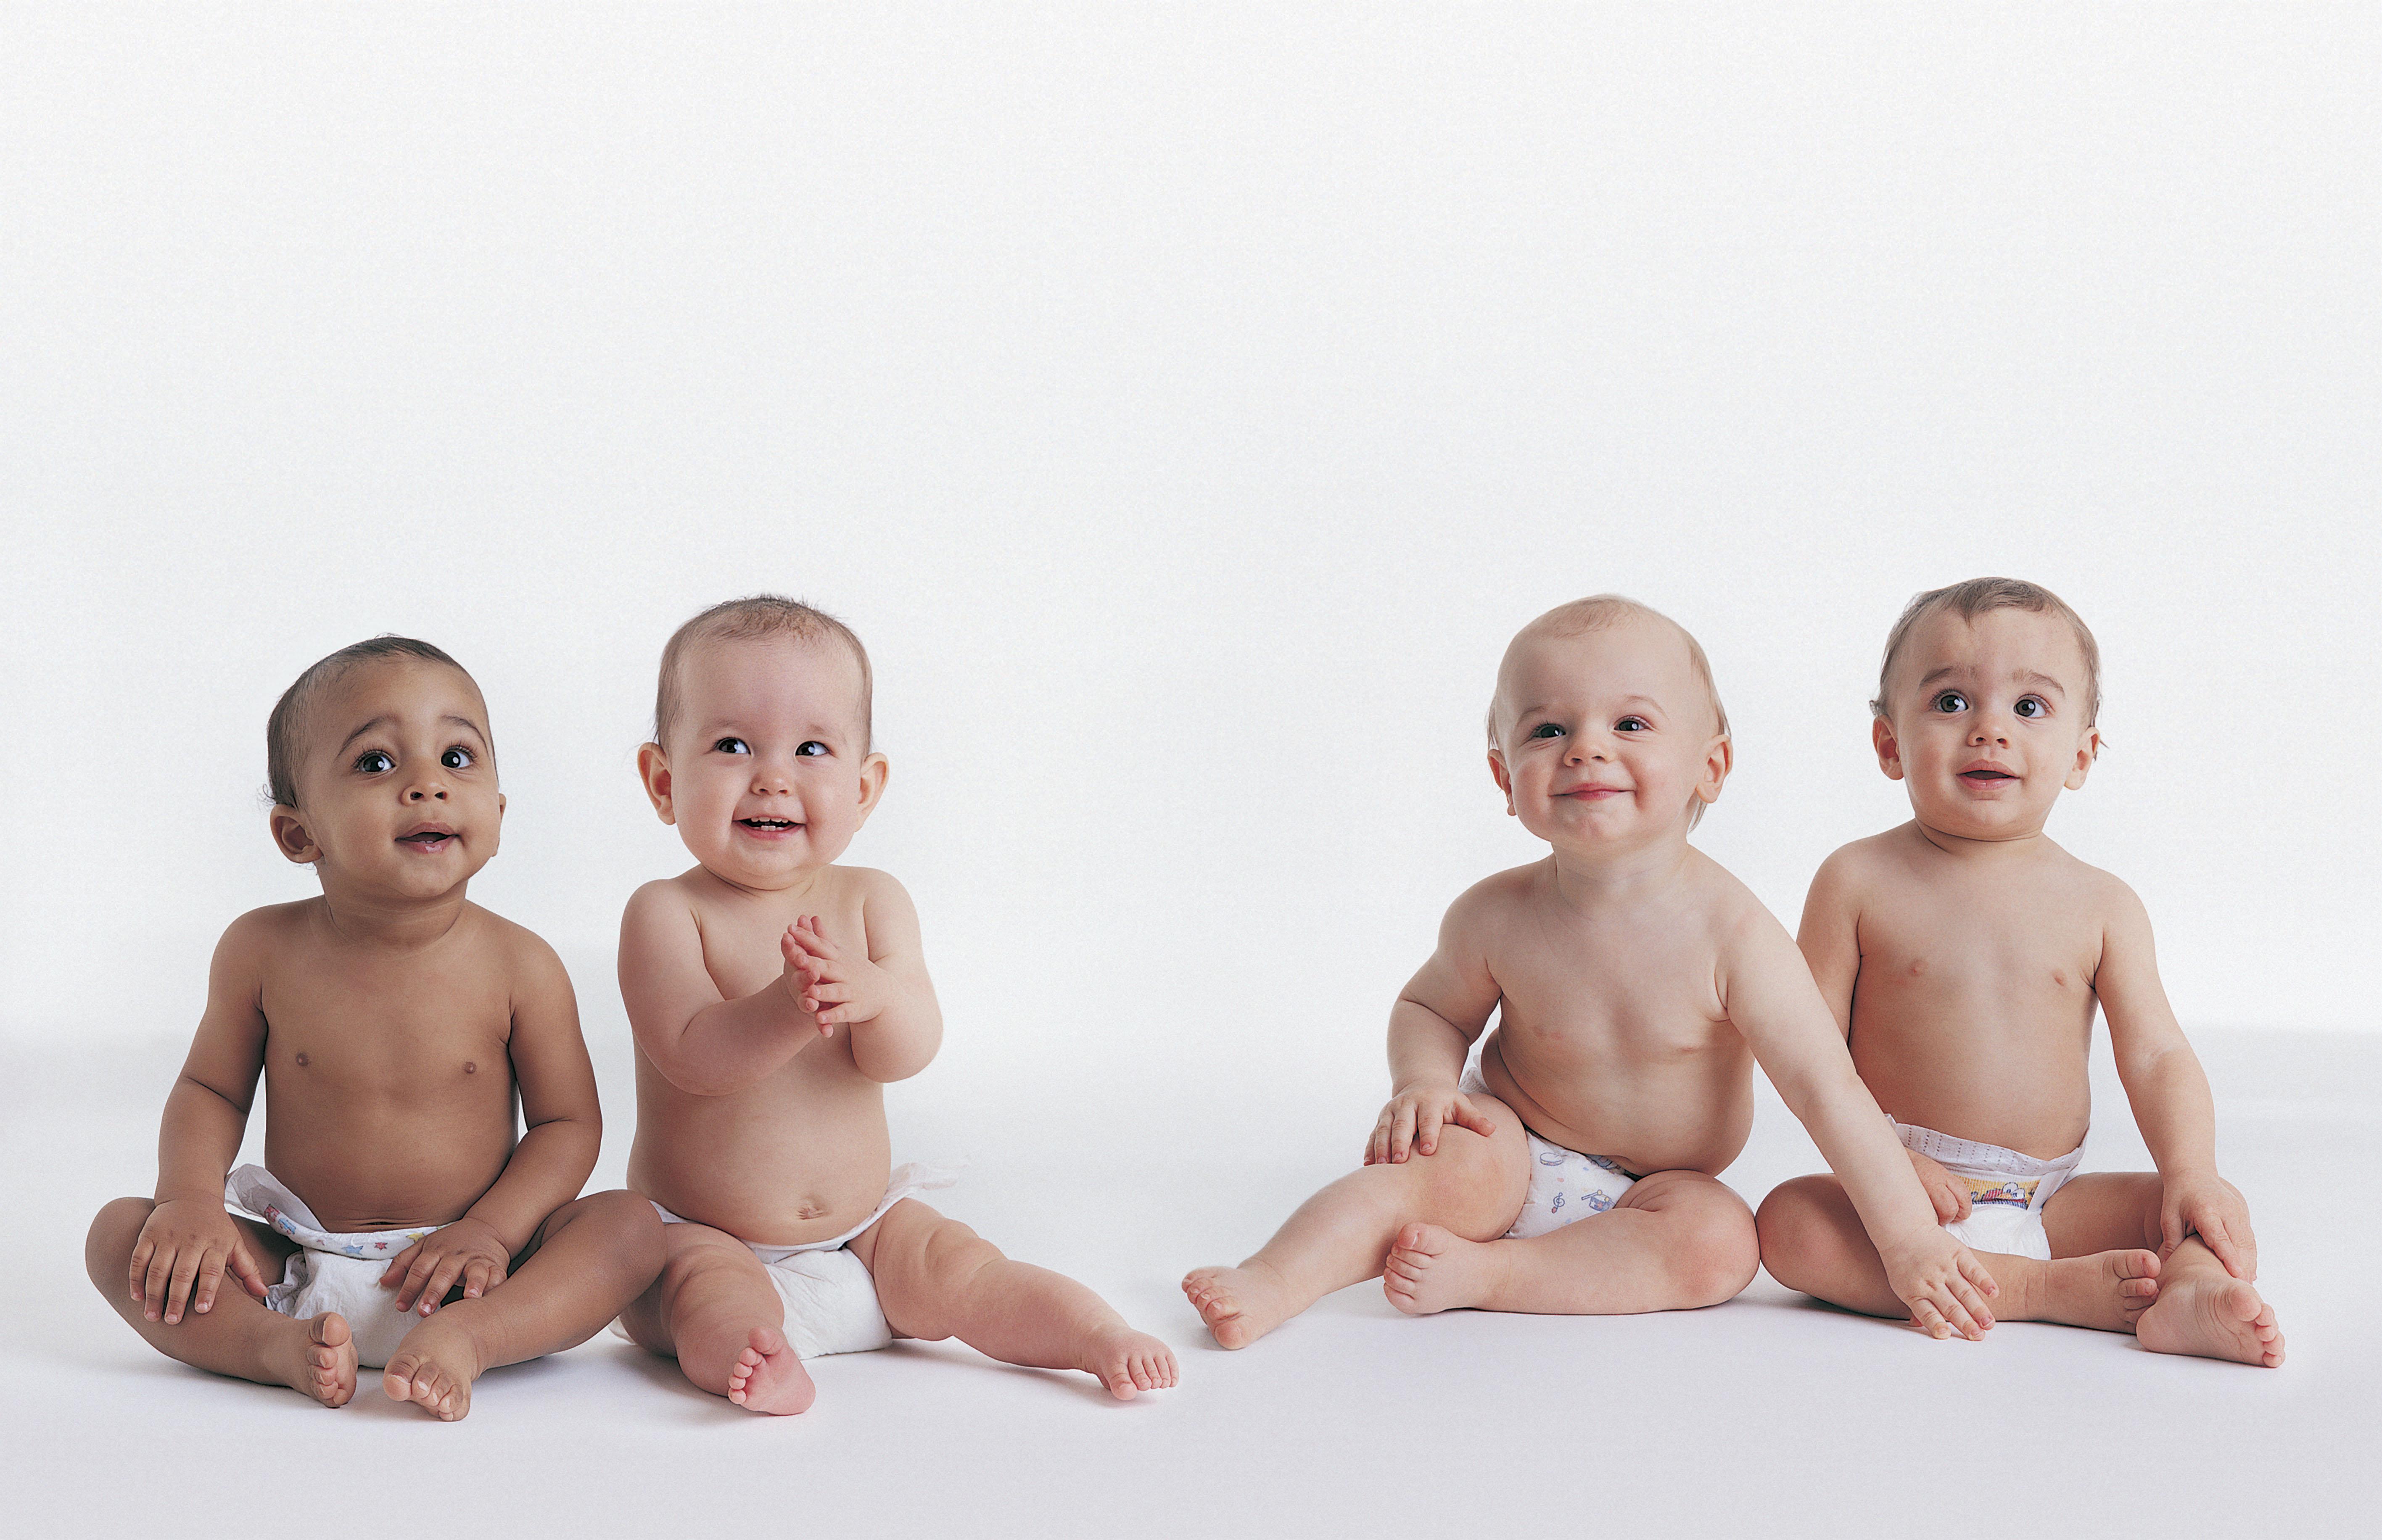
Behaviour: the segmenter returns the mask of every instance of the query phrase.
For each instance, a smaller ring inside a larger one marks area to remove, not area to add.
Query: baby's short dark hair
[[[276,805],[298,807],[296,771],[304,711],[313,695],[350,668],[363,662],[390,657],[409,657],[443,664],[470,678],[468,671],[440,648],[419,640],[386,633],[342,648],[311,665],[283,692],[269,715],[267,728],[268,790]]]

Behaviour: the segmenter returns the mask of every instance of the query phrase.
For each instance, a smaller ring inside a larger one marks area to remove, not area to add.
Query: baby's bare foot
[[[288,1376],[289,1384],[333,1409],[346,1404],[355,1393],[358,1365],[350,1328],[340,1314],[326,1313],[305,1321],[303,1344],[294,1369]]]
[[[443,1311],[412,1328],[384,1371],[383,1388],[392,1399],[411,1400],[442,1421],[459,1421],[468,1412],[473,1382],[481,1371],[482,1359],[477,1342],[467,1327],[454,1326],[452,1317]]]
[[[2159,1292],[2157,1255],[2146,1250],[2114,1250],[2098,1253],[2057,1259],[2044,1264],[2039,1318],[2068,1325],[2108,1331],[2132,1332]]]
[[[1467,1241],[1438,1226],[1414,1222],[1400,1231],[1386,1259],[1382,1278],[1385,1295],[1395,1307],[1408,1314],[1424,1314],[1477,1304],[1493,1284],[1496,1264],[1491,1245]]]
[[[799,1358],[778,1328],[766,1326],[752,1327],[747,1345],[729,1370],[728,1399],[749,1410],[770,1414],[797,1414],[811,1407],[816,1398],[816,1386]]]
[[[1177,1382],[1177,1363],[1171,1349],[1159,1339],[1115,1320],[1087,1331],[1075,1351],[1075,1366],[1098,1377],[1118,1400],[1131,1400],[1138,1391],[1174,1387]]]
[[[2228,1276],[2201,1274],[2166,1286],[2137,1323],[2136,1333],[2143,1347],[2157,1351],[2227,1359],[2259,1366],[2275,1367],[2284,1360],[2284,1341],[2272,1306],[2265,1303],[2248,1281]]]
[[[1289,1295],[1277,1276],[1263,1264],[1254,1262],[1240,1267],[1205,1267],[1193,1270],[1181,1283],[1184,1291],[1221,1347],[1238,1350],[1266,1334],[1294,1313]]]

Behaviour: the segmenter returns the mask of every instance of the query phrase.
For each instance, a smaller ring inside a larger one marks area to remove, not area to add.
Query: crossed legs
[[[1221,1346],[1244,1347],[1331,1291],[1379,1275],[1391,1302],[1412,1314],[1465,1307],[1545,1314],[1618,1314],[1699,1307],[1733,1297],[1750,1280],[1758,1262],[1751,1217],[1741,1199],[1715,1179],[1695,1172],[1657,1172],[1638,1182],[1614,1210],[1529,1240],[1502,1239],[1520,1212],[1529,1184],[1528,1138],[1517,1117],[1496,1098],[1476,1092],[1469,1099],[1493,1126],[1487,1135],[1451,1124],[1442,1130],[1436,1153],[1360,1168],[1331,1184],[1302,1205],[1265,1246],[1236,1267],[1202,1267],[1186,1276],[1182,1287]]]

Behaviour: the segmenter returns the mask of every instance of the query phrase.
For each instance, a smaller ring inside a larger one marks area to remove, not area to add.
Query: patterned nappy
[[[1541,1138],[1525,1128],[1531,1173],[1523,1208],[1504,1238],[1526,1239],[1546,1234],[1575,1221],[1609,1211],[1636,1181],[1606,1156],[1574,1151]],[[1458,1088],[1466,1094],[1492,1095],[1475,1063],[1468,1065]]]
[[[1934,1159],[1966,1187],[1971,1204],[1970,1217],[1944,1225],[1946,1230],[1972,1250],[2049,1260],[2052,1253],[2042,1217],[2044,1206],[2074,1173],[2081,1161],[2081,1146],[2057,1160],[2043,1160],[1998,1146],[1948,1135],[1923,1127],[1895,1122],[1896,1134],[1906,1148]]]

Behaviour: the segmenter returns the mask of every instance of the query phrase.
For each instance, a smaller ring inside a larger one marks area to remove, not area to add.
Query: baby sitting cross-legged
[[[101,1210],[86,1243],[92,1281],[142,1338],[169,1357],[215,1373],[293,1387],[335,1408],[354,1395],[358,1365],[384,1366],[383,1390],[448,1421],[463,1417],[482,1372],[583,1342],[647,1286],[661,1264],[661,1229],[646,1204],[626,1192],[578,1197],[599,1153],[597,1093],[567,973],[545,942],[465,899],[466,884],[497,851],[503,807],[484,701],[470,675],[428,643],[387,636],[342,649],[308,668],[282,697],[268,723],[272,834],[285,857],[315,868],[321,897],[253,911],[234,922],[216,947],[203,1020],[165,1111],[155,1200],[118,1199]],[[265,1165],[231,1171],[262,1072],[266,1097]],[[516,1138],[515,1094],[527,1131]]]
[[[2241,1195],[2216,1173],[2210,1086],[2163,993],[2144,906],[2122,882],[2073,858],[2043,833],[2059,791],[2081,788],[2098,752],[2099,661],[2093,636],[2068,605],[2033,583],[1983,578],[1917,596],[1890,632],[1873,707],[1872,740],[1882,769],[1906,786],[1913,820],[1836,851],[1812,880],[1799,940],[1863,1079],[1886,1109],[1946,1228],[1979,1252],[2000,1286],[1999,1314],[2133,1333],[2146,1349],[2278,1365],[2285,1349],[2275,1314],[2255,1290],[2257,1251]],[[1824,1174],[1788,1181],[1764,1200],[1759,1217],[1763,1262],[1781,1283],[1858,1311],[1897,1314],[1896,1293],[1839,1181]],[[2158,1172],[2075,1175],[2090,1118],[2088,1056],[2096,1008],[2106,1018],[2115,1063]]]
[[[1328,1292],[1379,1274],[1393,1303],[1413,1314],[1459,1307],[1549,1314],[1621,1314],[1708,1306],[1738,1294],[1758,1266],[1753,1215],[1717,1178],[1744,1146],[1753,1116],[1752,1064],[1758,1059],[1838,1172],[1884,1261],[1891,1291],[1933,1335],[1981,1335],[1994,1283],[1977,1260],[1936,1227],[1929,1202],[1853,1067],[1792,940],[1747,888],[1688,842],[1696,816],[1718,795],[1732,761],[1729,733],[1702,650],[1675,623],[1634,602],[1602,595],[1561,606],[1523,628],[1505,652],[1491,708],[1489,765],[1513,815],[1553,848],[1549,859],[1490,877],[1458,898],[1443,921],[1437,948],[1394,1006],[1388,1036],[1394,1091],[1371,1136],[1363,1166],[1307,1201],[1263,1248],[1238,1266],[1195,1269],[1182,1286],[1222,1346],[1244,1347]]]
[[[911,1195],[949,1179],[913,1166],[892,1168],[882,1085],[919,1073],[936,1054],[943,1031],[913,906],[902,885],[881,872],[835,864],[884,791],[889,766],[871,745],[871,671],[858,638],[838,620],[791,600],[766,594],[717,605],[681,626],[662,654],[654,739],[640,752],[645,790],[698,864],[635,892],[623,916],[619,974],[637,1047],[639,1117],[629,1175],[666,1221],[667,1260],[658,1281],[622,1315],[623,1336],[678,1363],[691,1383],[755,1412],[801,1412],[816,1394],[803,1357],[884,1347],[894,1336],[962,1341],[1013,1364],[1087,1371],[1121,1400],[1177,1381],[1172,1350],[1133,1328],[1083,1284],[1014,1260]]]

